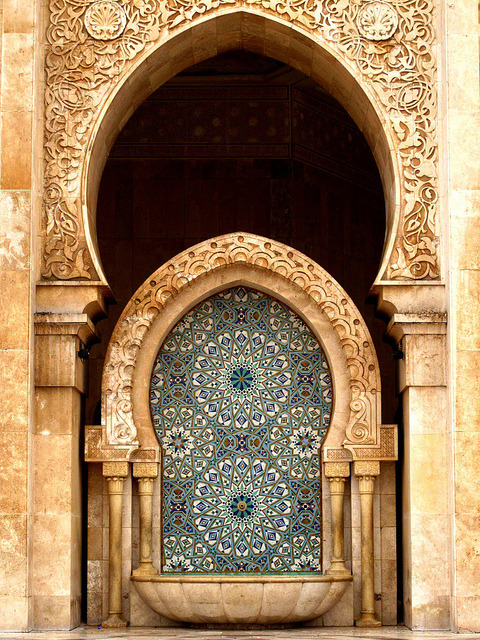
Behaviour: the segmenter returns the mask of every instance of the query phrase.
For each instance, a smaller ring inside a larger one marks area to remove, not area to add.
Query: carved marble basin
[[[131,577],[141,598],[154,610],[163,616],[172,620],[194,623],[241,624],[267,624],[290,623],[310,620],[322,615],[330,609],[339,601],[352,577],[348,576],[329,576],[300,574],[270,575],[175,574],[152,576],[137,576]]]

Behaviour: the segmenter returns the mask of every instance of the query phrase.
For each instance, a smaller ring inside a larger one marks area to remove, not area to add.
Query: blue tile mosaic
[[[237,287],[217,294],[199,304],[178,323],[165,340],[158,353],[151,382],[151,407],[154,426],[163,449],[162,488],[163,572],[278,572],[321,571],[321,491],[319,450],[329,423],[332,398],[332,384],[325,356],[314,334],[291,309],[268,295],[248,288]]]

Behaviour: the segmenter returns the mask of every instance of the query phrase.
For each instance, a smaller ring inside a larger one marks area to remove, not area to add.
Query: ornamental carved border
[[[232,10],[245,8],[273,16],[300,29],[315,41],[328,47],[372,89],[394,140],[402,175],[402,219],[388,267],[382,278],[405,281],[439,279],[438,239],[436,233],[437,200],[436,83],[436,63],[433,51],[435,41],[433,0],[398,0],[393,4],[377,0],[178,0],[50,0],[50,20],[47,32],[46,78],[44,224],[43,279],[98,279],[86,242],[82,219],[81,182],[82,163],[94,125],[106,98],[142,53],[155,47],[160,38],[221,8]]]
[[[240,263],[268,272],[272,272],[290,281],[307,293],[327,317],[338,335],[347,363],[350,393],[349,403],[350,411],[344,444],[347,448],[380,446],[380,372],[372,340],[361,316],[351,299],[336,281],[318,265],[299,252],[278,242],[253,235],[227,234],[202,243],[183,252],[157,270],[140,288],[126,306],[112,334],[105,361],[102,385],[102,420],[105,426],[103,445],[98,447],[126,449],[127,453],[138,447],[137,432],[133,419],[133,382],[137,359],[149,329],[168,301],[196,279],[212,271]]]

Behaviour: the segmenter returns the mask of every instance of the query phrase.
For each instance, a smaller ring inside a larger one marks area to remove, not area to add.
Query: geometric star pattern
[[[162,447],[162,510],[163,572],[292,572],[321,570],[321,492],[319,451],[329,425],[332,399],[331,378],[325,356],[317,339],[300,317],[284,304],[264,293],[245,287],[236,287],[217,294],[200,303],[177,323],[158,351],[151,382],[151,408],[154,427]]]

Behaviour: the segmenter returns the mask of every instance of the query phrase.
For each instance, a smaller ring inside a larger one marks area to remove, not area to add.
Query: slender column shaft
[[[152,527],[153,505],[154,480],[158,474],[158,463],[134,463],[133,468],[133,475],[137,478],[138,483],[140,522],[139,567],[133,571],[133,575],[156,575],[157,572],[152,563]]]
[[[344,494],[346,478],[350,475],[350,466],[348,462],[338,462],[334,463],[324,463],[325,474],[329,482],[331,503],[332,550],[332,555],[331,564],[327,572],[330,575],[334,574],[349,575],[350,573],[345,566],[344,553]]]
[[[361,578],[362,598],[361,617],[355,624],[360,627],[372,627],[381,626],[381,622],[375,617],[374,564],[374,537],[373,514],[373,498],[375,478],[380,473],[380,465],[378,461],[355,461],[355,473],[359,478],[359,487],[361,507]]]
[[[102,627],[119,627],[126,626],[127,622],[122,617],[122,511],[124,480],[128,472],[128,463],[105,463],[103,472],[107,477],[109,497],[109,599],[108,618],[102,623]],[[121,475],[108,475],[115,471],[123,473]]]

